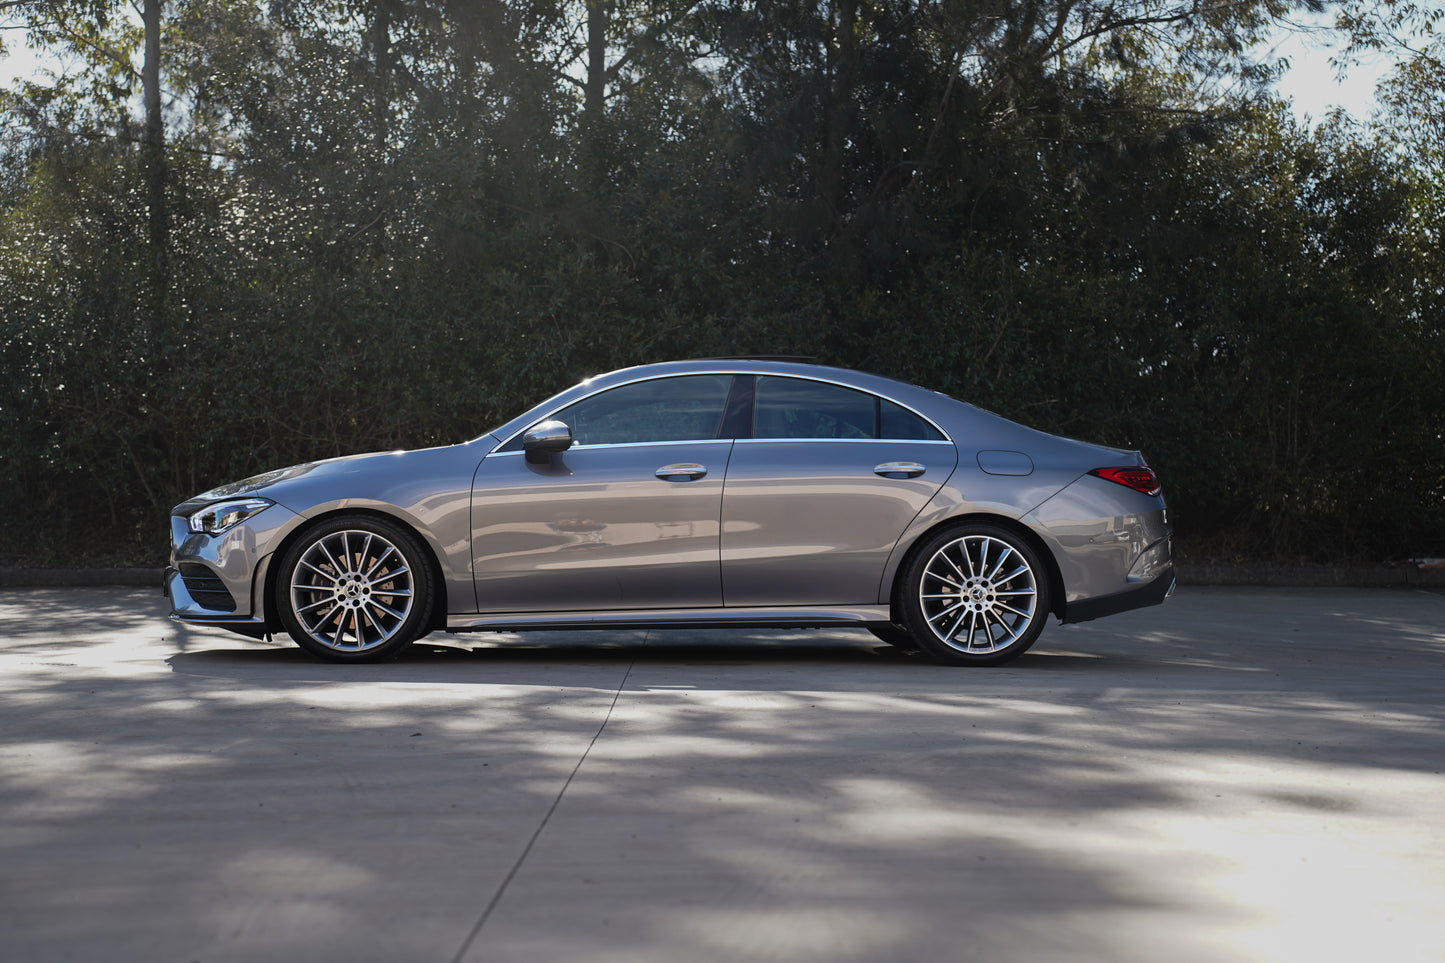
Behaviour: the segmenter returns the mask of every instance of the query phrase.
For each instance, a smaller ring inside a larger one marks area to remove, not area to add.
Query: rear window
[[[753,437],[760,439],[864,439],[945,440],[943,435],[924,419],[893,402],[862,391],[828,383],[764,375],[757,380]]]

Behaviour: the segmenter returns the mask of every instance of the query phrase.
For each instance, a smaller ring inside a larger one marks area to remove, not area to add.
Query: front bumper
[[[188,624],[223,628],[253,638],[262,639],[270,636],[272,629],[262,620],[249,617],[239,617],[209,610],[194,599],[179,571],[173,567],[167,567],[164,574],[163,591],[172,604],[171,620]]]
[[[219,535],[190,532],[185,515],[171,516],[171,559],[164,578],[164,590],[172,605],[171,619],[189,624],[220,627],[254,638],[267,637],[274,629],[266,619],[265,590],[267,570],[275,551],[289,531],[303,519],[281,505],[274,505]]]

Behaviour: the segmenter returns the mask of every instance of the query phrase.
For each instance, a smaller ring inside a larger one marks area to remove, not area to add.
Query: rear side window
[[[789,378],[764,376],[757,379],[753,438],[944,440],[944,436],[925,420],[896,404],[868,393],[832,384]]]
[[[697,375],[643,381],[610,389],[571,405],[553,416],[569,425],[576,445],[604,445],[712,439],[717,437],[732,381],[732,375]]]
[[[754,438],[797,438],[864,439],[876,437],[875,401],[872,395],[834,385],[788,378],[759,377],[756,389]]]
[[[916,414],[886,399],[880,399],[880,437],[886,439],[913,440],[946,440],[944,435],[932,425]]]

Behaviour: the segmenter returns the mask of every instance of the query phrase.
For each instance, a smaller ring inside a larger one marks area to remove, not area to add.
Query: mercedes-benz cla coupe
[[[858,626],[948,664],[994,664],[1022,655],[1037,639],[1049,614],[1071,623],[1160,602],[1173,590],[1171,535],[1159,482],[1140,454],[1048,435],[924,388],[853,371],[778,361],[709,360],[648,365],[597,376],[568,389],[474,440],[449,447],[349,456],[269,472],[197,495],[172,510],[172,556],[165,583],[177,620],[263,637],[284,629],[306,651],[333,661],[386,660],[429,632],[577,628]]]

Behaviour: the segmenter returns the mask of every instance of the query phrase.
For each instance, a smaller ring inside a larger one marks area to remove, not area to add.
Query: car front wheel
[[[1034,550],[1013,532],[992,525],[972,524],[948,529],[934,536],[917,551],[907,569],[901,597],[903,622],[924,652],[941,663],[965,665],[1001,664],[1023,654],[1041,634],[1049,609],[1049,585],[1042,562]]]
[[[423,550],[411,533],[385,520],[367,516],[349,516],[331,519],[306,532],[283,556],[276,586],[278,612],[290,636],[305,650],[328,661],[371,662],[392,658],[425,632],[430,622],[433,593],[432,575]]]

